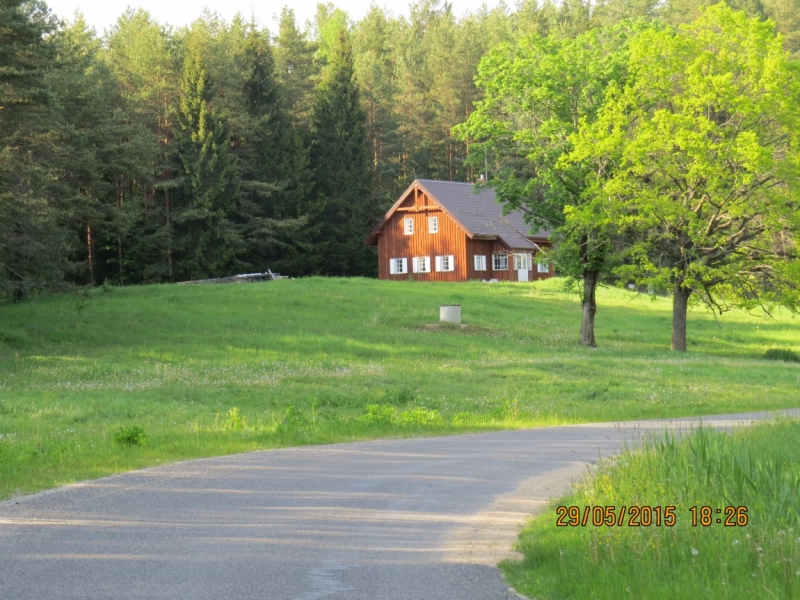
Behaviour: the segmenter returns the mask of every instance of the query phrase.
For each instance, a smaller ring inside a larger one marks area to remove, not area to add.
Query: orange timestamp
[[[577,506],[561,506],[557,507],[556,511],[558,516],[556,525],[561,527],[576,526],[609,526],[648,527],[653,525],[672,527],[677,523],[676,506],[672,505],[662,506],[586,506],[582,509]]]
[[[692,526],[698,526],[707,527],[715,523],[723,525],[727,527],[744,526],[749,524],[748,510],[746,506],[727,506],[723,508],[713,508],[710,506],[692,506],[689,510],[692,520]]]
[[[562,505],[556,508],[557,518],[556,525],[560,527],[581,526],[618,526],[639,527],[660,526],[673,527],[677,524],[676,505],[656,506],[588,506],[583,507]],[[692,526],[707,527],[715,523],[729,527],[743,527],[749,523],[747,506],[728,506],[716,509],[709,506],[691,506],[689,510]]]

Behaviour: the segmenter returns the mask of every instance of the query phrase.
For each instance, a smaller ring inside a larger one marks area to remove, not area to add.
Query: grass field
[[[577,344],[580,310],[576,295],[566,293],[560,280],[531,284],[433,284],[352,279],[307,278],[255,284],[208,286],[169,285],[93,290],[86,294],[46,297],[0,306],[0,498],[169,461],[289,445],[566,423],[705,414],[800,406],[800,365],[759,359],[767,348],[800,349],[800,319],[780,314],[775,318],[728,312],[717,324],[711,314],[698,308],[689,315],[689,354],[670,353],[670,299],[646,297],[615,289],[600,290],[596,351]],[[461,303],[465,326],[444,328],[437,324],[440,303]]]
[[[522,562],[507,562],[502,565],[508,580],[516,589],[540,600],[637,598],[643,600],[670,600],[678,598],[737,599],[792,599],[800,596],[800,422],[786,421],[740,429],[729,435],[702,429],[678,441],[665,437],[638,451],[627,451],[601,465],[594,475],[540,516],[521,534],[518,547],[525,557]],[[639,527],[619,526],[593,526],[591,516],[586,526],[557,527],[557,505],[578,506],[581,517],[586,506],[614,506],[618,514],[623,506],[675,506],[675,525]],[[726,514],[727,506],[746,507],[746,522],[739,512]],[[712,507],[710,513],[704,523],[702,506]],[[696,507],[696,526],[689,508]]]

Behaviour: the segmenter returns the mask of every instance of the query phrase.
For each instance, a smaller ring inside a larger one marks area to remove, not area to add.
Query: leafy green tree
[[[783,35],[787,49],[792,53],[796,60],[800,51],[800,0],[762,0],[765,14],[776,22],[777,30]]]
[[[721,312],[731,304],[751,307],[762,301],[797,305],[797,253],[792,240],[798,224],[797,210],[800,116],[800,85],[772,25],[721,4],[708,8],[698,20],[677,30],[645,31],[631,43],[630,78],[624,87],[610,95],[596,121],[582,123],[570,161],[595,174],[596,193],[609,214],[635,219],[642,233],[640,242],[631,248],[629,264],[617,270],[623,278],[673,292],[672,349],[685,352],[688,301],[696,296]],[[613,163],[613,172],[603,173]]]
[[[179,119],[179,155],[182,165],[181,204],[175,215],[176,235],[176,247],[179,251],[177,274],[191,278],[227,275],[237,264],[237,255],[242,249],[241,233],[232,219],[236,210],[239,187],[235,159],[230,150],[230,135],[224,121],[213,107],[214,93],[202,55],[202,49],[193,43],[187,49],[182,80]]]
[[[317,4],[317,11],[315,15],[313,37],[315,42],[317,59],[323,67],[330,59],[339,42],[339,35],[342,30],[350,32],[350,21],[346,11],[336,8],[331,2]]]
[[[471,139],[471,161],[478,168],[489,167],[489,184],[506,207],[522,210],[533,228],[554,230],[560,228],[559,267],[562,272],[583,281],[581,344],[595,347],[594,320],[596,309],[596,290],[611,250],[609,223],[596,215],[586,215],[585,208],[579,213],[574,209],[591,205],[592,191],[587,184],[588,167],[580,164],[565,164],[560,158],[572,150],[572,136],[581,121],[594,122],[607,90],[624,81],[629,27],[605,30],[592,30],[573,39],[552,36],[544,38],[535,34],[522,38],[518,43],[501,45],[490,52],[480,63],[478,81],[486,96],[457,132],[464,139]],[[568,225],[565,216],[571,210],[575,215]]]
[[[658,7],[657,15],[664,19],[670,24],[674,26],[681,24],[691,23],[699,17],[707,7],[717,4],[720,0],[670,0]],[[736,10],[744,10],[750,17],[766,18],[767,14],[762,0],[726,0],[727,5]]]
[[[315,173],[316,188],[323,202],[321,217],[323,221],[322,238],[325,243],[325,261],[321,271],[334,275],[365,275],[374,273],[376,266],[373,253],[363,243],[376,217],[375,208],[371,205],[369,155],[367,143],[366,117],[361,106],[359,89],[355,79],[351,43],[345,30],[341,30],[337,45],[333,48],[316,95],[312,116],[312,132],[311,163]]]

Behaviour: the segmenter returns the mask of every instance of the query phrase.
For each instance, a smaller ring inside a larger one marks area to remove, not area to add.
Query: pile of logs
[[[236,283],[241,283],[267,281],[289,278],[273,272],[267,269],[267,272],[259,273],[240,274],[238,275],[219,278],[196,280],[180,282],[182,284]]]

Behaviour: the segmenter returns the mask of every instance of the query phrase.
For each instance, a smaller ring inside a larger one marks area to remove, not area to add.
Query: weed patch
[[[147,438],[145,434],[144,429],[138,426],[122,427],[121,425],[114,435],[114,441],[119,445],[128,447],[141,446],[145,446],[147,443]]]
[[[367,406],[364,414],[358,417],[358,421],[365,425],[389,425],[398,421],[398,412],[396,407],[388,405],[378,405],[376,404]]]

